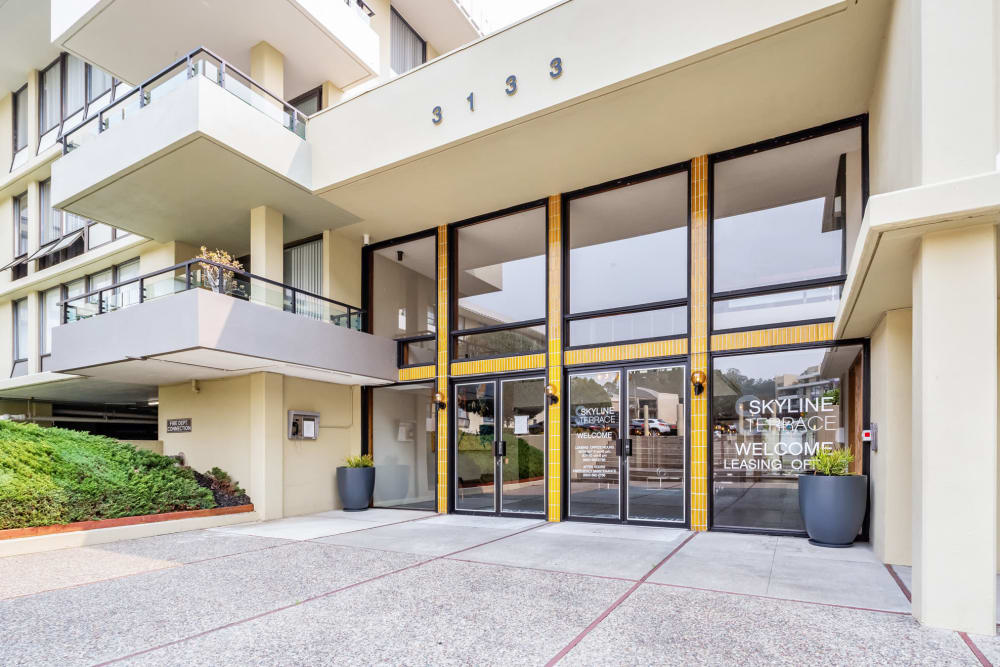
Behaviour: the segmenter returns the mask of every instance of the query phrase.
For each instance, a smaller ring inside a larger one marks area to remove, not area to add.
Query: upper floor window
[[[367,306],[370,330],[373,334],[394,339],[406,339],[400,345],[400,365],[411,365],[434,362],[434,323],[436,319],[437,288],[436,279],[436,234],[432,232],[421,237],[393,244],[373,246],[369,249],[370,298]]]
[[[67,54],[65,58],[65,86],[64,109],[63,117],[68,118],[82,111],[86,101],[85,97],[86,83],[86,70],[85,63],[74,56]]]
[[[113,80],[111,75],[98,68],[88,64],[86,68],[87,103],[89,104],[94,102],[111,91]]]
[[[28,132],[28,87],[26,83],[21,89],[13,93],[13,144],[15,152],[19,151],[27,146]]]
[[[41,349],[41,353],[43,356],[51,353],[51,348],[52,330],[59,324],[60,318],[60,309],[58,305],[62,294],[62,290],[61,286],[56,286],[42,293],[42,306],[40,310],[40,328],[42,332]]]
[[[684,170],[659,176],[643,177],[624,185],[619,183],[569,196],[566,206],[568,258],[568,346],[590,345],[684,335],[687,331],[688,253],[688,171]]]
[[[46,180],[40,184],[39,188],[40,206],[40,238],[42,245],[59,238],[62,234],[62,216],[61,212],[52,208],[51,197],[51,180]]]
[[[61,92],[62,62],[61,57],[39,74],[39,133],[44,134],[61,124],[62,114],[62,97]]]
[[[14,198],[14,230],[15,238],[14,240],[15,256],[20,256],[28,253],[28,197],[26,192]]]
[[[392,71],[396,74],[402,74],[426,62],[426,43],[420,36],[402,17],[393,7],[390,13],[390,63]]]
[[[13,308],[14,326],[13,355],[15,361],[22,361],[27,359],[28,355],[28,304],[27,297],[13,302]]]
[[[321,109],[322,91],[322,87],[317,87],[289,101],[289,104],[308,116],[316,113]]]
[[[545,350],[546,220],[546,207],[538,206],[484,221],[458,226],[454,233],[456,262],[453,285],[455,311],[453,356],[460,359],[481,358],[541,352]]]
[[[862,131],[859,123],[844,129],[778,142],[774,148],[749,147],[716,157],[713,164],[713,329],[719,330],[834,318],[848,261],[860,228],[863,202],[862,165]]]

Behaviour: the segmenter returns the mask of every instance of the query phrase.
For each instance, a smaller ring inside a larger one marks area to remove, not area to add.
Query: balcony
[[[41,0],[51,4],[51,42],[130,83],[142,81],[160,69],[164,63],[203,44],[214,44],[218,52],[245,71],[249,71],[249,48],[264,39],[285,55],[285,92],[292,96],[315,87],[319,82],[329,81],[342,89],[376,76],[379,71],[379,38],[371,26],[368,5],[352,0],[173,0],[169,2],[136,2],[132,0]]]
[[[284,211],[289,238],[299,238],[355,220],[336,207],[310,193],[311,149],[304,139],[307,131],[306,117],[226,61],[201,47],[103,107],[95,116],[66,131],[62,139],[65,155],[52,166],[54,206],[159,241],[177,240],[194,244],[223,245],[240,254],[246,249],[233,239],[248,241],[248,210],[265,203]]]
[[[341,384],[383,385],[396,378],[395,341],[360,332],[362,312],[358,308],[206,260],[195,259],[172,267],[67,299],[61,303],[63,323],[53,329],[51,369],[54,373],[76,375],[107,383],[127,383],[151,386],[261,372],[269,372]]]

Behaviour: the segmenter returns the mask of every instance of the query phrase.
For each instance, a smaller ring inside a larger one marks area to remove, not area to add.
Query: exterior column
[[[39,291],[30,291],[27,296],[27,315],[28,319],[27,334],[27,346],[28,372],[32,374],[41,372],[41,334],[40,319],[41,301]]]
[[[690,372],[708,373],[708,197],[708,156],[693,158],[691,165],[691,216],[690,237],[691,241],[690,266],[691,275],[690,314],[691,329],[689,333],[690,345]],[[710,379],[701,395],[695,396],[693,386],[689,380],[690,457],[690,528],[694,531],[706,531],[708,527],[708,431],[709,427],[708,408],[708,392],[712,390]]]
[[[362,253],[360,240],[351,239],[333,230],[323,230],[322,273],[323,296],[351,305],[361,307],[361,259]]]
[[[250,467],[254,494],[252,498],[256,510],[263,521],[283,517],[283,453],[284,431],[283,392],[283,376],[272,373],[256,373],[250,376]]]
[[[912,471],[913,467],[911,430],[912,412],[912,309],[900,309],[887,312],[871,335],[871,428],[877,428],[877,449],[871,452],[871,541],[876,554],[883,563],[912,565]]]
[[[548,338],[547,371],[548,383],[554,387],[561,402],[548,406],[547,499],[547,517],[549,521],[561,521],[562,503],[562,438],[561,415],[565,407],[562,403],[562,359],[561,324],[562,296],[561,292],[562,276],[562,241],[561,196],[555,195],[548,198],[548,296]]]
[[[261,41],[251,48],[250,53],[251,58],[250,71],[251,78],[270,92],[284,99],[284,61],[283,54],[265,41]]]
[[[28,74],[27,84],[28,102],[28,129],[27,146],[28,156],[35,156],[40,137],[39,131],[40,127],[39,120],[39,72],[36,70],[31,70]]]
[[[928,234],[919,241],[913,277],[913,614],[920,622],[932,626],[991,635],[996,633],[997,513],[997,251],[996,228],[989,224],[969,228]]]
[[[437,336],[437,391],[444,395],[447,405],[444,409],[438,409],[437,436],[437,508],[439,513],[447,513],[449,504],[448,437],[450,406],[452,398],[449,391],[449,351],[448,347],[450,326],[448,311],[448,226],[439,226],[437,230],[437,293],[438,297],[436,318]]]
[[[283,234],[283,213],[266,206],[260,206],[250,210],[251,241],[250,245],[251,269],[253,274],[281,283],[284,279],[283,262],[284,249]],[[284,300],[283,290],[276,286],[260,282],[251,285],[251,295],[253,301],[281,308]]]
[[[321,109],[325,109],[338,102],[344,96],[344,91],[328,81],[324,81],[321,90]]]

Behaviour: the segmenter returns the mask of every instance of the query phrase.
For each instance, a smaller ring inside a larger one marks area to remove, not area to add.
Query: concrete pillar
[[[996,228],[990,224],[928,234],[919,241],[913,276],[913,491],[913,614],[922,624],[990,635],[996,633],[997,511],[997,251]]]
[[[39,131],[39,72],[36,70],[31,70],[28,74],[28,155],[35,155],[40,138]]]
[[[336,86],[332,82],[326,81],[322,83],[321,94],[321,109],[327,108],[339,101],[344,96],[344,91]]]
[[[27,330],[27,347],[28,373],[37,373],[41,371],[41,331],[40,322],[41,300],[38,291],[30,291],[27,296],[28,325]]]
[[[881,562],[902,565],[912,565],[912,441],[911,437],[912,375],[912,309],[900,309],[887,312],[871,336],[871,422],[878,432],[878,449],[871,454],[871,537],[874,549]]]
[[[252,274],[282,283],[284,279],[283,262],[284,249],[283,234],[283,213],[266,206],[260,206],[250,210],[251,234],[250,252]],[[251,296],[253,301],[281,308],[283,300],[283,291],[279,287],[256,281],[251,286]]]
[[[921,107],[915,111],[921,126],[920,146],[922,175],[921,182],[927,184],[960,178],[996,170],[998,101],[995,92],[997,83],[996,34],[996,13],[1000,8],[993,0],[969,0],[957,2],[920,1],[919,69]]]
[[[250,55],[251,55],[250,74],[251,78],[270,92],[284,100],[284,61],[283,54],[265,41],[261,41],[251,48]]]
[[[282,518],[283,514],[283,450],[284,434],[283,379],[281,375],[270,373],[254,373],[250,378],[250,466],[255,509],[263,520]]]
[[[324,230],[323,235],[323,256],[322,260],[324,296],[355,306],[361,307],[361,240],[353,240],[333,230]]]
[[[28,211],[28,252],[32,253],[40,247],[40,231],[41,211],[40,186],[37,181],[30,181],[27,189]],[[36,262],[28,262],[28,272],[31,273],[35,271]]]

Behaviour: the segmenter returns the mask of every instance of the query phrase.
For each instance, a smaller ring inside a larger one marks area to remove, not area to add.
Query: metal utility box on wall
[[[289,410],[288,415],[288,439],[293,440],[301,440],[305,439],[314,440],[318,438],[318,430],[320,426],[320,414],[315,412]]]

